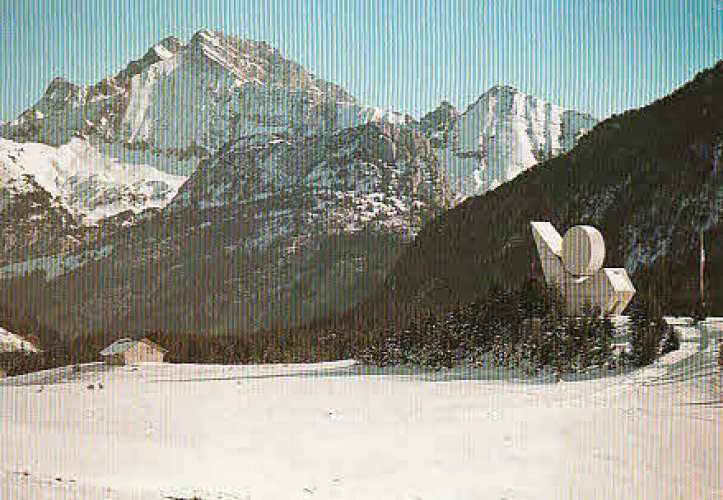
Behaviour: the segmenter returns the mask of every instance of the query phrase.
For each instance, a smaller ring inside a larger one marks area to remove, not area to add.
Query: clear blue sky
[[[421,115],[445,99],[462,109],[493,84],[507,84],[556,103],[603,117],[633,107],[638,107],[664,95],[691,79],[696,73],[723,58],[723,0],[385,0],[235,1],[202,3],[194,1],[108,1],[0,0],[0,119],[12,119],[38,99],[53,77],[61,75],[76,83],[93,83],[120,70],[129,60],[140,56],[155,42],[171,34],[186,42],[196,30],[205,27],[269,42],[314,73],[347,88],[359,101]]]

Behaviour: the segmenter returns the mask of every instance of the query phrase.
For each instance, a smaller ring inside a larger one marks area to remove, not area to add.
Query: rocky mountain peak
[[[537,101],[544,103],[542,99],[527,95],[510,85],[497,84],[492,86],[484,92],[471,104],[466,108],[463,114],[468,114],[478,112],[488,107],[493,102],[506,102],[512,104],[517,100],[523,102],[528,99]]]
[[[436,109],[428,113],[421,118],[420,123],[423,129],[428,132],[440,131],[447,131],[452,126],[458,115],[458,112],[455,107],[446,100],[443,100]]]
[[[156,44],[174,52],[176,52],[181,49],[184,45],[179,39],[172,35],[169,35],[161,40]]]
[[[482,94],[462,114],[453,114],[448,107],[442,106],[422,119],[423,126],[433,139],[453,191],[462,199],[471,195],[479,195],[508,181],[539,162],[571,149],[583,134],[590,130],[596,121],[589,115],[567,110],[536,97],[528,95],[509,85],[495,85]]]
[[[80,104],[84,95],[83,88],[71,82],[62,76],[58,76],[51,81],[38,104],[34,107],[41,112],[49,111],[58,106],[68,105],[72,106]]]
[[[146,70],[152,65],[158,62],[172,57],[184,49],[185,47],[175,36],[170,36],[163,39],[149,48],[141,58],[132,61],[121,71],[116,75],[115,80],[128,86],[131,78],[136,75],[141,73]]]
[[[494,84],[485,94],[521,94],[522,92],[515,87],[507,84]]]
[[[69,89],[74,89],[78,87],[62,76],[58,76],[53,78],[45,92],[46,95],[51,94],[57,91],[61,91]]]
[[[217,39],[218,33],[210,29],[204,27],[196,31],[191,37],[189,41],[188,46],[192,46],[207,42],[207,41]]]

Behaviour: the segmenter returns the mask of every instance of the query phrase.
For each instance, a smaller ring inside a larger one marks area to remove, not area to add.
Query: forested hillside
[[[550,220],[562,233],[573,224],[592,224],[601,230],[607,242],[606,266],[624,266],[632,276],[640,295],[653,296],[670,313],[690,313],[698,298],[699,230],[704,230],[707,263],[706,272],[707,299],[710,313],[723,314],[723,232],[721,223],[723,191],[722,159],[723,153],[723,61],[697,75],[694,80],[672,94],[641,109],[614,116],[597,125],[575,148],[534,168],[485,195],[469,199],[427,225],[405,251],[374,300],[364,310],[387,316],[403,309],[467,303],[494,281],[511,286],[521,283],[526,276],[540,274],[528,223],[532,220]]]

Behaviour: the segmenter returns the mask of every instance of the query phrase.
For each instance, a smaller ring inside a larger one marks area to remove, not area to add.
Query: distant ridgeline
[[[625,266],[642,298],[655,301],[671,313],[690,313],[699,299],[699,232],[704,230],[706,259],[706,296],[710,313],[723,314],[723,202],[723,61],[701,73],[678,91],[641,109],[615,115],[596,126],[572,151],[547,161],[483,196],[469,199],[427,224],[403,253],[376,296],[362,308],[366,314],[390,314],[402,310],[470,302],[492,282],[517,287],[528,275],[541,276],[528,221],[546,219],[560,228],[582,223],[596,226],[606,235],[607,262]]]

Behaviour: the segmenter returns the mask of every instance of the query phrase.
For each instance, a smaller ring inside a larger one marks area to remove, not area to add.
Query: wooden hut
[[[147,339],[142,339],[138,340],[127,338],[122,338],[117,340],[100,352],[101,356],[107,364],[118,365],[129,365],[152,362],[159,363],[164,361],[164,355],[168,351],[155,343]]]

